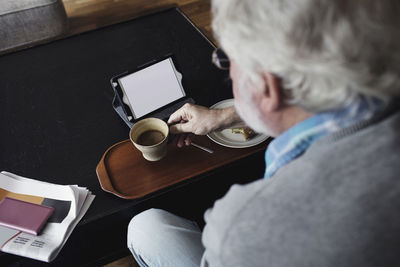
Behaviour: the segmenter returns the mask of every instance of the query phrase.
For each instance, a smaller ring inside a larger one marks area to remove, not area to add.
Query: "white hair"
[[[314,112],[340,107],[360,94],[377,97],[386,102],[400,95],[400,1],[395,0],[212,0],[213,28],[215,37],[231,59],[235,61],[254,84],[261,84],[262,73],[269,72],[281,77],[286,102],[300,106]]]

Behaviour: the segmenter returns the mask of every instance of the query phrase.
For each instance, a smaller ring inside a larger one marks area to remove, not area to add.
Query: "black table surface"
[[[239,178],[240,174],[232,165],[230,174],[221,170],[205,174],[190,185],[180,185],[139,200],[123,200],[102,190],[97,179],[95,168],[107,148],[120,141],[128,138],[129,129],[112,108],[113,91],[109,82],[111,77],[170,53],[175,56],[183,75],[183,85],[188,96],[192,97],[197,104],[209,106],[223,99],[231,98],[232,94],[227,72],[219,70],[211,64],[211,53],[215,47],[178,9],[174,8],[161,12],[16,52],[0,56],[0,121],[1,125],[0,152],[0,170],[57,184],[75,184],[88,188],[97,197],[52,265],[89,265],[95,258],[96,266],[107,253],[116,257],[120,254],[112,252],[114,246],[116,251],[124,246],[127,222],[136,213],[148,207],[168,205],[171,209],[187,215],[181,198],[207,195],[209,199],[200,199],[187,210],[193,210],[197,204],[201,210],[212,204],[214,198],[221,196],[233,179],[232,172]],[[41,265],[43,263],[1,253],[0,265]],[[222,191],[215,189],[201,192],[201,185],[208,189],[213,181],[204,182],[214,175],[226,176],[226,186],[221,186]],[[259,163],[262,156],[258,155],[245,164]],[[254,175],[262,175],[263,166],[250,173]]]

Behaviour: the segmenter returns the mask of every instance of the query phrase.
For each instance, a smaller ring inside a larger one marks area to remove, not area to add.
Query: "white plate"
[[[262,134],[258,134],[254,137],[246,141],[242,134],[238,134],[232,133],[232,129],[226,129],[221,131],[213,132],[207,135],[211,140],[223,146],[234,148],[245,148],[254,146],[259,144],[265,141],[269,136]],[[220,109],[230,107],[234,105],[234,99],[228,99],[217,103],[210,107],[212,109]]]

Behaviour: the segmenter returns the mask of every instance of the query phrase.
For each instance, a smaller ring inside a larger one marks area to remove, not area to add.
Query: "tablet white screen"
[[[119,83],[126,95],[130,105],[133,116],[136,119],[185,96],[185,93],[178,78],[171,57],[138,71],[118,79]]]

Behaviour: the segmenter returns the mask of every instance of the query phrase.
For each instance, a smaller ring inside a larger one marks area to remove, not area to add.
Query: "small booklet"
[[[50,216],[55,212],[53,207],[44,206],[12,198],[6,197],[0,202],[0,225],[35,235],[38,235]]]

